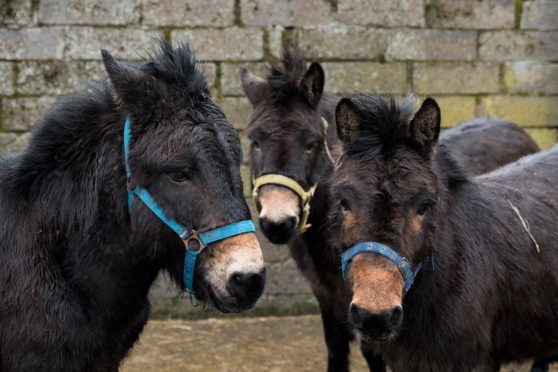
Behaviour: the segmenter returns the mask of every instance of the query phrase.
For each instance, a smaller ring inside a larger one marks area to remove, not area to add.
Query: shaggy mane
[[[306,68],[306,62],[300,50],[291,47],[284,51],[280,62],[272,65],[269,72],[267,79],[270,89],[270,93],[274,101],[279,104],[286,104],[295,98],[303,94],[298,85],[304,75]]]
[[[186,43],[180,42],[177,48],[173,48],[169,42],[162,38],[158,40],[159,46],[159,50],[153,55],[149,56],[149,60],[144,62],[140,69],[145,72],[166,83],[180,86],[183,90],[190,94],[197,93],[201,91],[207,93],[209,92],[203,72],[198,66],[194,53]]]

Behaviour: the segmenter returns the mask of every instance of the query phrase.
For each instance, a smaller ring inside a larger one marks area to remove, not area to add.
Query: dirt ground
[[[303,316],[221,319],[212,319],[192,321],[178,320],[155,320],[150,322],[143,333],[140,342],[134,349],[130,358],[125,362],[121,371],[125,372],[174,371],[290,371],[326,371],[326,350],[324,344],[320,318],[316,315],[304,315]],[[367,371],[366,366],[355,343],[351,359],[352,371]],[[507,366],[502,371],[509,372],[529,371],[528,365],[518,366]],[[554,366],[551,371],[558,372],[558,367]]]

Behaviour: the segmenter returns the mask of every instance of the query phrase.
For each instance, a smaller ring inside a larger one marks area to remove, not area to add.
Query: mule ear
[[[239,72],[242,85],[245,94],[250,102],[254,107],[260,102],[263,97],[268,85],[266,81],[262,78],[256,75],[244,67],[241,67]]]
[[[336,111],[336,124],[338,136],[342,142],[346,142],[358,135],[360,127],[360,115],[354,103],[349,97],[345,97],[337,104]]]
[[[134,103],[139,99],[138,94],[148,92],[148,85],[151,79],[147,74],[138,69],[127,64],[116,61],[112,55],[107,50],[101,49],[102,56],[104,65],[110,79],[117,94],[120,99],[127,103]]]
[[[429,151],[436,143],[438,139],[440,131],[441,115],[441,111],[437,103],[434,99],[427,97],[424,101],[412,120],[410,124],[410,131],[413,138],[419,145],[426,146]]]
[[[314,62],[310,66],[305,73],[300,82],[299,86],[307,100],[309,104],[313,107],[317,106],[323,93],[325,80],[325,75],[324,71],[322,67],[319,63]]]

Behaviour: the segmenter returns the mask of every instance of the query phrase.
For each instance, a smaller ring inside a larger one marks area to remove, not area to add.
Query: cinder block
[[[154,50],[154,42],[161,34],[157,31],[150,31],[141,29],[129,28],[104,28],[82,27],[70,27],[67,31],[67,56],[71,59],[96,60],[101,60],[100,48],[108,50],[116,59],[123,59],[140,60],[148,56],[148,53]]]
[[[53,59],[58,59],[62,58],[64,49],[64,33],[62,28],[58,27],[50,27],[38,28],[32,27],[17,30],[15,29],[0,29],[0,45],[2,45],[1,56],[3,59],[16,60],[30,59],[34,60]]]
[[[373,92],[386,93],[402,94],[406,93],[409,89],[407,85],[407,71],[405,63],[385,63],[385,64],[374,62],[325,62],[323,65],[326,75],[326,91],[337,94],[344,94],[353,93],[355,90],[367,93]]]
[[[140,6],[136,0],[121,0],[117,1],[109,0],[42,0],[39,2],[38,15],[39,21],[44,24],[72,24],[123,25],[137,23],[140,18]]]
[[[421,27],[425,25],[424,0],[354,0],[350,1],[338,1],[338,15],[336,18],[340,21],[347,24],[355,24],[369,26],[380,26],[393,27],[402,26]]]
[[[202,1],[190,0],[142,0],[142,24],[161,26],[185,26],[189,27],[196,26],[211,26],[215,27],[232,26],[234,23],[234,0],[206,0]]]
[[[472,31],[434,30],[402,30],[397,32],[390,38],[389,45],[387,49],[387,58],[393,60],[472,60],[476,58],[476,32]]]
[[[15,81],[14,72],[14,64],[9,62],[0,62],[0,95],[8,96],[14,94],[14,79]]]
[[[489,96],[482,98],[479,110],[480,116],[488,116],[505,119],[524,126],[533,127],[558,126],[558,97],[533,97],[511,96]]]
[[[300,27],[310,27],[327,24],[331,22],[331,6],[329,2],[321,0],[307,0],[301,1],[279,0],[246,0],[241,2],[241,15],[243,23],[250,26],[262,26],[279,25],[287,27],[295,26]]]
[[[551,60],[553,61],[558,59],[558,32],[513,31],[492,31],[488,32],[482,32],[479,38],[479,58],[482,60],[505,61],[526,60]]]
[[[529,0],[523,2],[523,10],[521,20],[521,28],[524,29],[549,30],[558,30],[558,1],[554,0]]]
[[[558,63],[548,63],[536,61],[521,61],[519,62],[510,62],[505,64],[505,69],[504,78],[506,89],[510,92],[514,93],[535,94],[558,94]]]
[[[189,41],[197,56],[200,60],[221,61],[227,61],[260,60],[263,56],[263,35],[262,31],[258,29],[236,28],[227,28],[225,29],[205,29],[177,30],[173,31],[171,35],[172,39],[175,43],[179,41]]]
[[[515,0],[485,0],[481,1],[459,0],[426,0],[426,12],[427,23],[432,27],[437,28],[450,28],[454,29],[458,28],[471,29],[513,29],[515,20]]]
[[[338,60],[351,59],[349,60],[360,59],[371,60],[379,58],[386,52],[390,31],[382,29],[369,29],[361,27],[349,27],[336,25],[331,27],[316,29],[300,29],[296,31],[296,37],[300,48],[306,57],[312,59],[331,59]]]
[[[28,25],[33,23],[32,16],[32,1],[26,0],[4,0],[0,2],[0,24],[7,25]]]
[[[413,77],[415,92],[422,94],[466,94],[495,93],[499,93],[499,65],[495,63],[437,63],[433,64],[427,63],[418,63],[414,65]]]
[[[25,61],[18,64],[17,87],[17,92],[26,95],[67,95],[84,89],[88,81],[98,82],[104,79],[106,75],[102,61],[70,61],[56,60],[54,61]]]

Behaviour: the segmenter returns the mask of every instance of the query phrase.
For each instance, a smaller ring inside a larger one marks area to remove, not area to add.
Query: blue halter
[[[128,183],[128,207],[131,215],[133,200],[137,197],[163,222],[169,227],[184,241],[185,247],[185,253],[183,273],[183,279],[185,286],[189,293],[194,294],[193,284],[196,259],[199,253],[209,244],[226,239],[230,237],[246,233],[255,232],[255,228],[251,220],[245,220],[209,230],[199,233],[194,230],[189,232],[187,228],[171,218],[167,217],[163,210],[157,203],[146,189],[140,186],[135,186],[130,189],[130,181],[132,176],[128,159],[131,137],[131,121],[129,115],[126,119],[124,129],[124,153],[126,172]],[[188,244],[193,240],[198,243],[192,245]]]
[[[345,277],[345,272],[348,265],[355,256],[362,253],[371,253],[380,255],[392,261],[399,269],[405,281],[405,295],[413,284],[416,276],[421,268],[421,263],[413,271],[409,261],[400,255],[387,245],[375,242],[362,242],[354,245],[342,254],[342,264],[341,268],[344,279]]]

